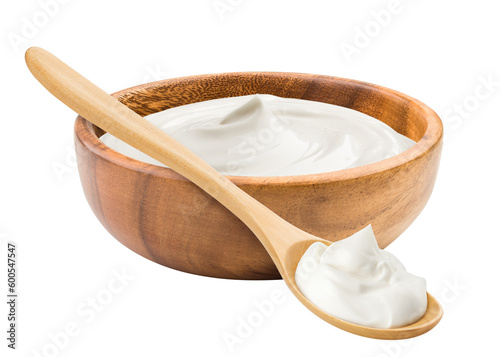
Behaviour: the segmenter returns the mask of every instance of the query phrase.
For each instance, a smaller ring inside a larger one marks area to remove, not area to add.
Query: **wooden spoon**
[[[296,267],[306,249],[313,243],[319,241],[330,246],[331,242],[304,232],[286,221],[240,189],[196,155],[188,149],[92,83],[50,53],[40,48],[32,47],[26,53],[26,62],[31,72],[42,85],[56,97],[76,112],[102,129],[171,168],[197,185],[225,206],[248,226],[264,246],[276,265],[283,279],[289,288],[302,304],[319,317],[331,324],[346,331],[366,337],[384,339],[399,339],[415,337],[432,329],[441,319],[443,312],[437,300],[428,294],[428,307],[424,316],[418,321],[405,327],[389,329],[381,329],[366,327],[348,322],[327,314],[311,303],[299,290],[294,279]]]

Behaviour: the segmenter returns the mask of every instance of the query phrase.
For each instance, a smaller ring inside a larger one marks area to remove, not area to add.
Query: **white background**
[[[0,294],[6,296],[6,240],[18,242],[20,258],[19,349],[14,352],[7,349],[4,331],[0,340],[0,356],[184,356],[327,355],[364,356],[481,355],[498,351],[499,289],[499,207],[498,133],[500,129],[500,58],[498,9],[494,1],[419,1],[401,0],[395,11],[388,1],[306,1],[221,0],[232,9],[219,16],[212,1],[124,1],[71,0],[45,11],[37,0],[2,1],[0,12],[1,33],[1,144],[0,226],[1,240]],[[84,198],[72,154],[74,113],[47,93],[24,67],[23,51],[32,44],[46,48],[109,92],[158,79],[205,73],[257,70],[305,72],[353,78],[382,85],[411,95],[434,108],[445,122],[446,136],[439,176],[432,196],[424,211],[408,230],[388,248],[405,263],[408,270],[427,279],[429,291],[442,301],[445,312],[442,322],[428,334],[405,342],[386,342],[363,338],[341,331],[316,318],[297,302],[281,281],[235,281],[207,278],[181,273],[153,263],[128,250],[108,234],[93,215]],[[246,320],[255,312],[254,301],[263,302],[275,290],[284,294],[271,315],[231,349],[222,336],[235,333],[240,320]],[[90,322],[76,312],[89,299],[103,293],[114,274],[123,270],[133,277]],[[344,54],[341,46],[354,45],[354,37],[361,31],[370,35],[351,57]],[[66,341],[59,335],[69,323],[77,326],[79,334]],[[383,26],[374,24],[379,13],[393,11]],[[497,84],[480,90],[480,98],[475,97],[478,86],[489,78]],[[7,328],[5,303],[0,310],[1,331]],[[50,345],[53,335],[60,337],[60,349]],[[38,24],[28,32],[26,22]]]

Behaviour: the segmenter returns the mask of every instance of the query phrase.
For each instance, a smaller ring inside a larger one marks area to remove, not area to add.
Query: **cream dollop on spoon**
[[[300,292],[295,281],[295,271],[301,258],[310,245],[319,241],[329,246],[331,242],[304,232],[286,221],[240,189],[199,157],[156,127],[82,76],[50,53],[40,48],[32,47],[26,53],[26,62],[32,74],[47,90],[73,110],[100,128],[171,168],[197,185],[225,206],[250,228],[264,246],[276,265],[284,281],[299,301],[320,318],[337,327],[352,333],[371,338],[388,339],[399,339],[415,337],[429,331],[440,321],[443,311],[436,299],[427,293],[427,310],[422,318],[413,324],[398,328],[380,329],[354,324],[327,314],[313,304]]]

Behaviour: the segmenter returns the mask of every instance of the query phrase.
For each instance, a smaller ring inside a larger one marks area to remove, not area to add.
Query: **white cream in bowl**
[[[283,176],[321,173],[345,169],[374,163],[401,153],[415,144],[412,140],[398,133],[381,121],[357,111],[343,107],[319,102],[258,94],[246,96],[217,99],[180,106],[150,115],[145,117],[202,158],[220,172],[227,175],[250,176]],[[106,133],[100,138],[106,145],[123,154],[138,160],[162,166],[162,164]]]

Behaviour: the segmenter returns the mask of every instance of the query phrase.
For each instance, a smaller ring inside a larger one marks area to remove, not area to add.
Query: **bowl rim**
[[[285,176],[237,176],[225,175],[229,180],[239,186],[257,185],[262,186],[281,186],[308,185],[326,183],[334,181],[344,181],[353,180],[391,170],[416,160],[423,156],[442,141],[443,135],[443,124],[437,113],[425,104],[414,98],[398,91],[381,86],[361,81],[332,76],[308,74],[307,73],[251,71],[252,72],[232,72],[194,75],[168,79],[146,83],[121,90],[110,95],[118,98],[148,89],[174,83],[181,84],[188,81],[216,76],[265,75],[272,77],[289,76],[301,77],[307,79],[323,79],[339,81],[345,84],[367,87],[381,91],[386,95],[412,102],[420,109],[427,122],[427,128],[420,140],[410,148],[399,154],[374,163],[357,167],[341,170],[312,174]],[[169,179],[189,181],[181,175],[169,168],[143,162],[124,155],[110,148],[101,141],[94,130],[94,125],[79,115],[75,122],[75,140],[79,140],[82,145],[100,158],[131,170]]]

